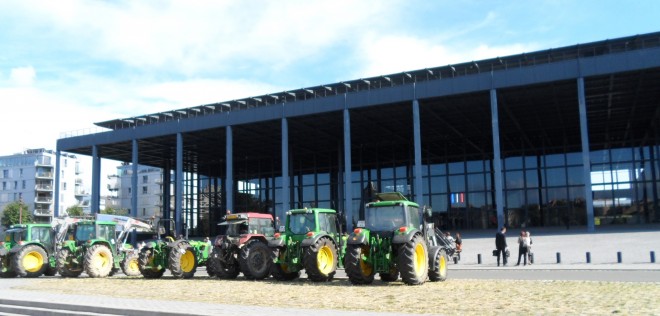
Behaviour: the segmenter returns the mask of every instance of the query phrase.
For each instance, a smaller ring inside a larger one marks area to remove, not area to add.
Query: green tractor
[[[268,240],[272,239],[275,232],[273,217],[269,214],[247,212],[241,213],[229,214],[225,216],[225,221],[219,224],[226,227],[226,232],[216,238],[207,270],[219,278],[226,279],[235,279],[241,271],[246,279],[263,279],[269,276],[272,262],[268,245]]]
[[[152,279],[162,277],[166,269],[169,269],[172,275],[176,278],[183,278],[187,279],[193,277],[198,266],[205,266],[208,260],[212,245],[204,241],[190,240],[184,239],[182,235],[176,240],[170,235],[161,240],[161,235],[164,231],[164,223],[170,223],[170,231],[173,231],[174,220],[168,219],[159,219],[156,239],[146,241],[139,254],[139,271],[145,278]]]
[[[55,232],[50,224],[18,224],[12,226],[1,235],[0,246],[0,277],[6,278],[18,276],[25,277],[38,277],[45,274],[50,276],[55,275],[56,270],[54,264],[53,255],[55,247]]]
[[[425,221],[430,215],[430,209],[420,209],[419,205],[408,200],[400,192],[378,193],[376,202],[367,203],[365,208],[364,219],[359,221],[357,227],[347,240],[345,270],[351,283],[358,285],[373,283],[375,273],[379,273],[381,280],[385,282],[396,281],[400,275],[403,282],[409,285],[416,285],[423,284],[428,279],[432,281],[445,281],[447,276],[447,254],[445,248],[432,242],[435,231],[432,224]]]
[[[276,233],[274,239],[269,241],[272,252],[274,264],[271,270],[272,276],[278,280],[291,280],[299,277],[303,268],[311,281],[318,282],[330,281],[334,277],[337,267],[342,267],[345,248],[336,211],[329,209],[311,208],[313,209],[296,209],[287,211],[286,226],[280,228],[281,233]]]
[[[96,220],[81,220],[74,224],[68,233],[69,238],[61,243],[61,246],[57,254],[57,270],[62,277],[78,277],[84,270],[90,278],[102,278],[114,275],[119,269],[128,276],[140,276],[138,264],[138,253],[126,240],[130,232],[135,229],[151,230],[151,225],[130,217],[113,215],[98,214]]]
[[[0,236],[0,277],[6,278],[18,276],[23,277],[38,277],[42,275],[52,276],[56,274],[56,260],[57,246],[64,238],[66,231],[71,224],[80,219],[67,217],[65,218],[55,218],[51,224],[23,224],[13,225]]]

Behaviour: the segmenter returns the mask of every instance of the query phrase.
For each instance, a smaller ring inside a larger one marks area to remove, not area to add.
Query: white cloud
[[[10,76],[10,81],[16,85],[23,86],[28,86],[32,85],[36,77],[36,73],[35,69],[31,66],[25,67],[19,67],[11,69]]]

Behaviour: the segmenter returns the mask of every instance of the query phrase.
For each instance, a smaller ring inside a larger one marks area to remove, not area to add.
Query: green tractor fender
[[[399,230],[395,231],[394,235],[392,239],[392,244],[404,244],[412,240],[415,235],[418,234],[422,234],[422,233],[419,229],[413,228],[414,229],[409,229],[404,232],[400,232]]]
[[[67,249],[73,253],[75,253],[77,248],[75,241],[64,241],[61,245],[60,249]]]
[[[428,254],[429,264],[429,270],[432,270],[438,267],[435,266],[439,263],[434,259],[436,258],[438,254],[443,248],[439,246],[432,246],[430,247],[429,248]]]
[[[329,237],[335,244],[335,246],[338,246],[338,241],[331,235],[324,232],[319,232],[312,236],[313,237],[308,237],[302,240],[301,243],[301,247],[308,247],[315,244],[320,238],[325,237]]]
[[[369,243],[370,237],[370,231],[365,229],[363,229],[358,233],[354,232],[349,235],[346,241],[347,246],[348,245],[366,245]]]
[[[24,244],[18,245],[14,247],[10,250],[7,252],[11,255],[13,255],[17,253],[23,249],[23,248],[31,245],[35,245],[43,249],[46,254],[48,255],[52,252],[47,249],[41,243],[37,242],[29,242]],[[0,249],[0,256],[4,256],[6,254],[2,254],[2,252],[1,251],[5,248],[1,248],[3,249]]]

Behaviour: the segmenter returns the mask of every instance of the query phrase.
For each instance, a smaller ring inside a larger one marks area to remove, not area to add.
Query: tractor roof
[[[239,213],[227,214],[225,217],[225,221],[217,225],[219,225],[236,224],[245,222],[250,218],[261,218],[266,219],[273,220],[273,218],[271,214],[258,213],[254,212],[248,212],[246,213]]]
[[[28,224],[17,224],[11,225],[10,229],[22,228],[35,227],[52,227],[51,224],[50,224],[30,223]]]
[[[415,207],[420,207],[417,203],[410,201],[403,195],[399,192],[388,192],[384,193],[376,193],[377,201],[366,204],[370,207],[377,207],[397,205],[399,204],[403,205],[407,205]]]
[[[319,213],[336,213],[336,211],[332,209],[316,208],[306,208],[302,209],[293,209],[288,212],[288,213],[293,214],[312,213],[314,212]]]

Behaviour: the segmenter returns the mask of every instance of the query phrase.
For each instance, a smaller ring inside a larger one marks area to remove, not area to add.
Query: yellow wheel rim
[[[319,251],[317,257],[317,265],[318,269],[322,274],[327,275],[332,272],[333,264],[335,259],[331,249],[327,246],[323,246]]]
[[[139,263],[137,259],[133,259],[129,261],[129,265],[128,266],[129,270],[134,271],[139,271]]]
[[[181,260],[181,269],[186,273],[190,272],[193,270],[195,263],[195,257],[191,250],[186,250],[186,252],[182,255]]]
[[[421,275],[424,270],[425,268],[426,270],[426,255],[425,250],[422,244],[420,243],[419,243],[415,245],[414,257],[413,260],[414,262],[415,272],[417,275]]]
[[[29,272],[38,272],[42,267],[44,263],[44,258],[40,253],[36,251],[32,251],[25,255],[25,256],[22,261],[22,264],[25,270]]]
[[[362,249],[362,255],[359,261],[359,265],[363,275],[368,276],[372,274],[373,270],[373,266],[366,261],[367,259],[367,255],[366,257],[365,253],[368,253],[369,249],[370,248],[364,247]]]
[[[106,253],[100,251],[94,259],[94,265],[99,267],[103,267],[107,266],[110,262],[110,258],[108,257]]]
[[[446,259],[444,255],[440,255],[439,266],[439,271],[442,276],[444,276],[446,272],[446,268],[447,270],[446,263],[447,265]]]

